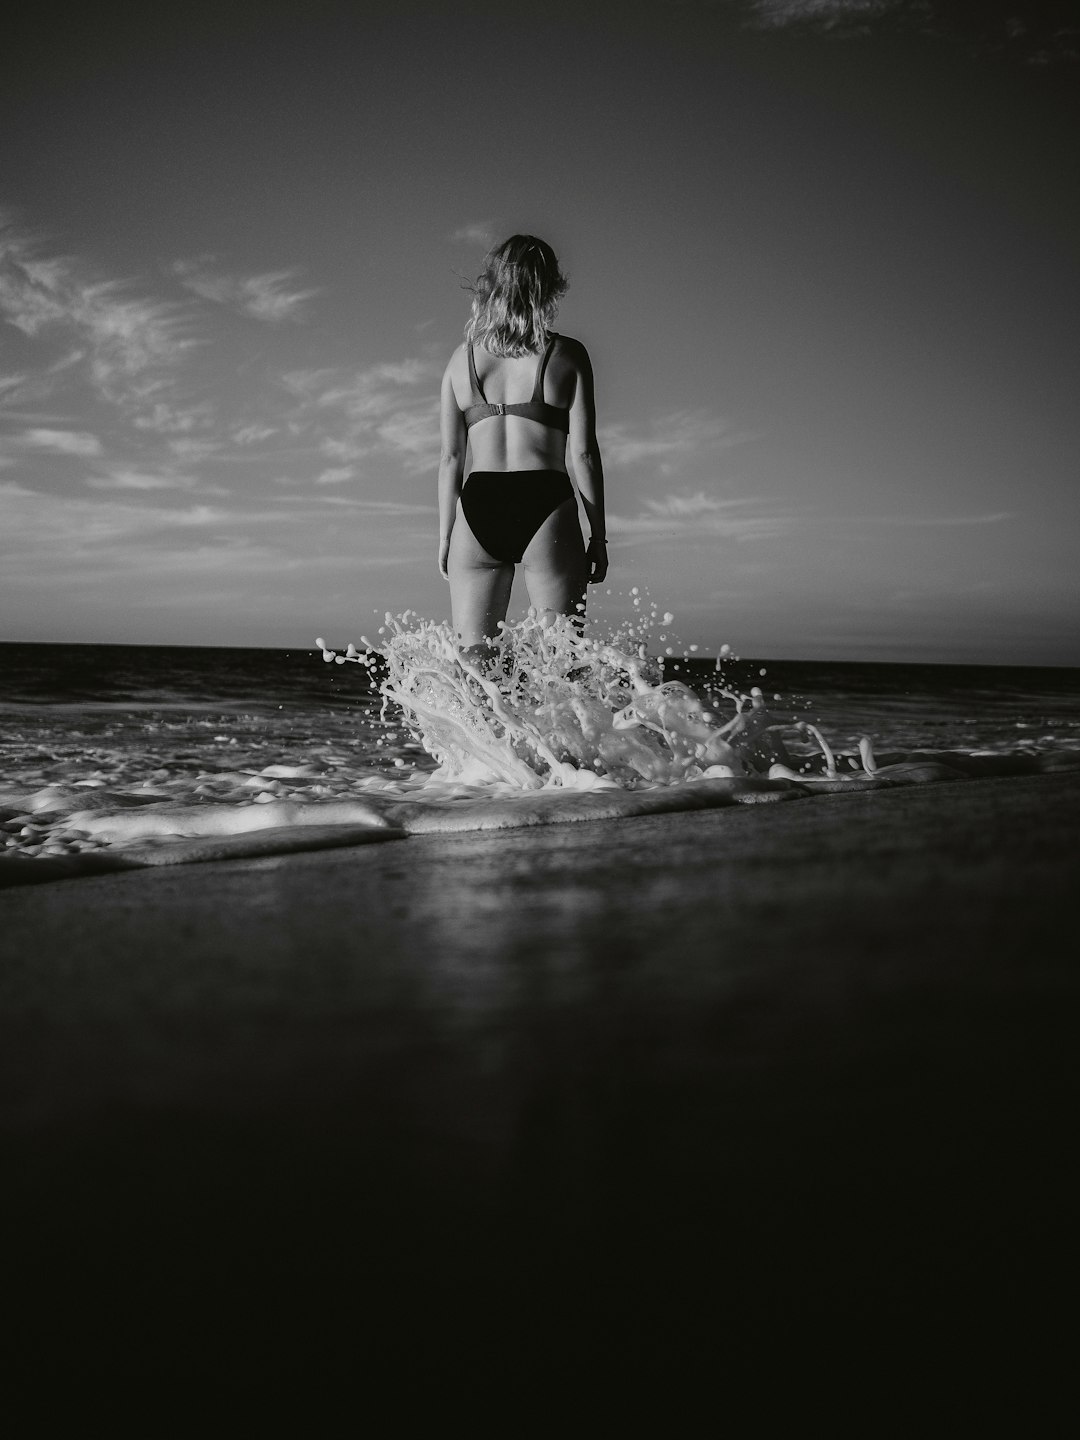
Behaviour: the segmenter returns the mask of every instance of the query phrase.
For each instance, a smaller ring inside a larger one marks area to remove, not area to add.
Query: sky
[[[517,231],[539,234],[554,246],[572,280],[557,327],[585,342],[593,359],[608,499],[611,574],[591,613],[617,621],[635,584],[674,614],[681,641],[768,658],[1080,665],[1078,534],[1080,215],[1075,137],[1080,106],[1080,7],[1071,0],[729,0],[577,5],[239,3],[168,8],[87,4],[77,19],[24,18],[0,64],[0,640],[290,646],[357,641],[387,611],[449,617],[449,590],[436,568],[439,379],[468,315],[468,290],[489,245]],[[519,577],[511,616],[528,603]]]

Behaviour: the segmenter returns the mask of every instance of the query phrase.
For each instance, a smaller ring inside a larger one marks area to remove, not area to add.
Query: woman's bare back
[[[541,469],[566,470],[566,435],[561,431],[520,416],[505,416],[493,421],[482,421],[472,426],[468,434],[470,461],[469,470],[498,471]],[[477,345],[474,349],[474,364],[486,398],[492,404],[515,404],[530,401],[540,356],[536,353],[517,357],[496,357]],[[571,411],[578,396],[582,348],[578,342],[559,335],[544,374],[543,399],[552,406]],[[458,407],[463,412],[479,400],[470,380],[466,344],[455,351],[450,364],[450,377]]]

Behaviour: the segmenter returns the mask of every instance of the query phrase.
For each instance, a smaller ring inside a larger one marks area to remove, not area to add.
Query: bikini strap
[[[479,395],[483,403],[487,403],[486,396],[477,374],[475,366],[473,347],[471,340],[467,344],[468,365],[471,383],[474,389]]]
[[[546,346],[537,368],[532,397],[532,403],[544,403],[543,387],[546,368],[557,338],[556,332],[551,332]]]

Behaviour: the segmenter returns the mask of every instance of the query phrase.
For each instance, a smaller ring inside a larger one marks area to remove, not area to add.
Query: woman
[[[443,378],[441,400],[440,523],[439,568],[450,584],[454,628],[466,650],[485,658],[507,613],[516,564],[522,565],[531,604],[548,624],[555,615],[583,613],[587,583],[602,582],[607,572],[602,465],[596,438],[592,369],[585,346],[550,329],[567,283],[550,246],[531,235],[515,235],[489,254],[476,287],[465,343],[454,352]],[[567,471],[568,452],[590,528],[589,549],[584,547],[574,490]]]

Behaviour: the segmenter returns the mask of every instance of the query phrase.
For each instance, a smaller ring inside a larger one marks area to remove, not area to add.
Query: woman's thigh
[[[531,540],[523,555],[523,570],[531,604],[539,611],[572,614],[584,599],[587,575],[586,553],[578,517],[576,499],[567,499],[552,512]]]
[[[459,506],[451,536],[447,567],[451,591],[453,626],[465,646],[475,645],[498,636],[499,622],[505,619],[509,603],[515,565],[492,558],[476,540]]]

